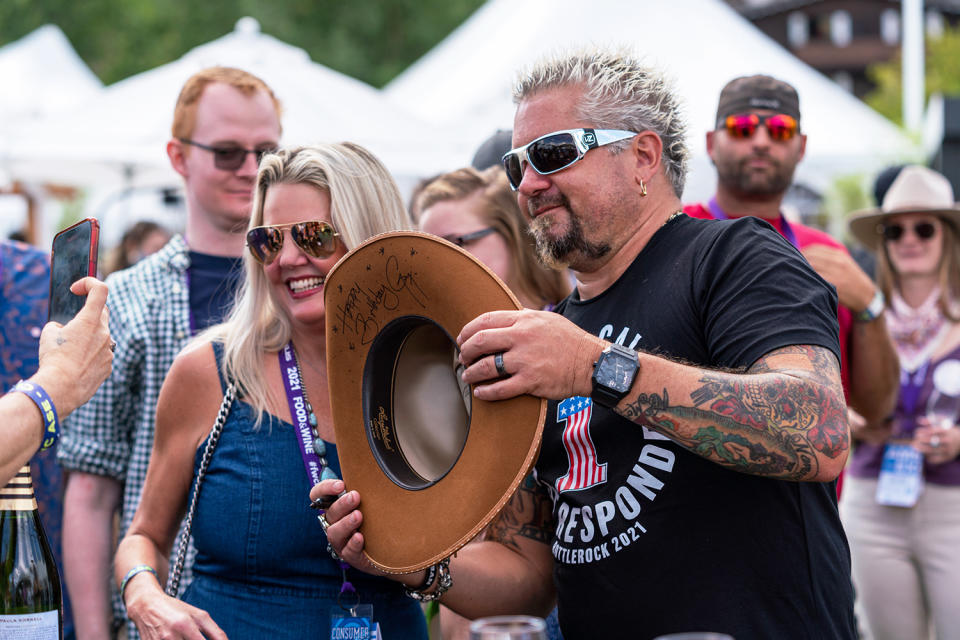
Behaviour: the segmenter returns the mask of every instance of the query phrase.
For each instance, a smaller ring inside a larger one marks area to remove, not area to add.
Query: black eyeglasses
[[[280,253],[284,239],[283,229],[289,228],[291,236],[297,246],[308,255],[315,258],[325,258],[336,252],[339,234],[330,223],[315,220],[288,224],[261,226],[250,229],[246,235],[246,245],[254,259],[265,265],[272,263]]]
[[[906,230],[906,226],[898,223],[891,223],[882,226],[882,234],[885,240],[895,242],[902,238]],[[937,232],[936,226],[930,222],[922,221],[924,222],[918,222],[912,225],[913,232],[919,239],[928,240],[932,238]]]
[[[548,175],[565,169],[582,159],[589,150],[608,144],[630,138],[638,134],[631,131],[582,128],[553,132],[536,139],[524,146],[512,149],[501,157],[512,190],[517,190],[523,178],[524,163],[528,162],[533,169],[542,175]]]
[[[275,147],[267,147],[255,149],[247,149],[237,146],[211,146],[188,139],[184,138],[177,138],[183,143],[211,152],[214,159],[214,165],[217,169],[229,171],[235,171],[241,168],[245,161],[247,154],[254,154],[258,166],[263,155],[275,151]]]
[[[461,247],[476,241],[497,231],[494,227],[488,227],[483,229],[459,236],[446,235],[441,237],[446,240]]]

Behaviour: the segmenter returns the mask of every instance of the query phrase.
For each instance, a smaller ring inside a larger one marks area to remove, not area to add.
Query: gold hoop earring
[[[640,192],[642,197],[648,196],[647,195],[647,189],[641,177],[639,180]]]

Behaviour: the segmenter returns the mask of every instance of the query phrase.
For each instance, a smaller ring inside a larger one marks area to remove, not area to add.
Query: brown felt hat
[[[342,474],[347,489],[359,491],[364,518],[359,531],[364,535],[366,556],[382,570],[399,574],[419,570],[450,556],[479,533],[506,504],[536,461],[546,412],[546,401],[529,395],[492,403],[475,399],[460,377],[455,339],[467,323],[486,311],[522,308],[513,294],[488,268],[464,250],[432,235],[415,232],[395,232],[376,236],[348,253],[327,276],[325,287],[327,366],[332,413]]]

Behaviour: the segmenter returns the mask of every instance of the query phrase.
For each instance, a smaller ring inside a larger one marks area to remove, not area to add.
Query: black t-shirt
[[[235,293],[243,278],[243,267],[242,258],[217,256],[190,251],[189,284],[189,296],[191,319],[191,330],[195,333],[224,320],[232,305]]]
[[[557,526],[552,542],[561,626],[566,639],[611,637],[650,638],[665,633],[703,630],[728,633],[738,640],[855,638],[849,550],[837,513],[835,483],[788,482],[739,473],[719,466],[585,398],[572,398],[550,404],[536,477],[550,489]],[[724,222],[695,220],[682,215],[658,231],[618,282],[597,297],[580,302],[575,291],[557,310],[587,331],[629,347],[712,368],[746,368],[771,350],[794,344],[820,345],[839,355],[835,291],[813,271],[799,253],[766,224],[753,218]]]

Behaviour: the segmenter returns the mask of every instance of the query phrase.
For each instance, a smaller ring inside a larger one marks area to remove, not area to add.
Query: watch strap
[[[874,296],[866,308],[855,316],[859,322],[870,322],[878,318],[883,312],[886,306],[886,301],[883,292],[878,288]]]
[[[615,393],[605,387],[594,385],[591,395],[591,399],[597,404],[609,408],[615,407],[623,396]]]

